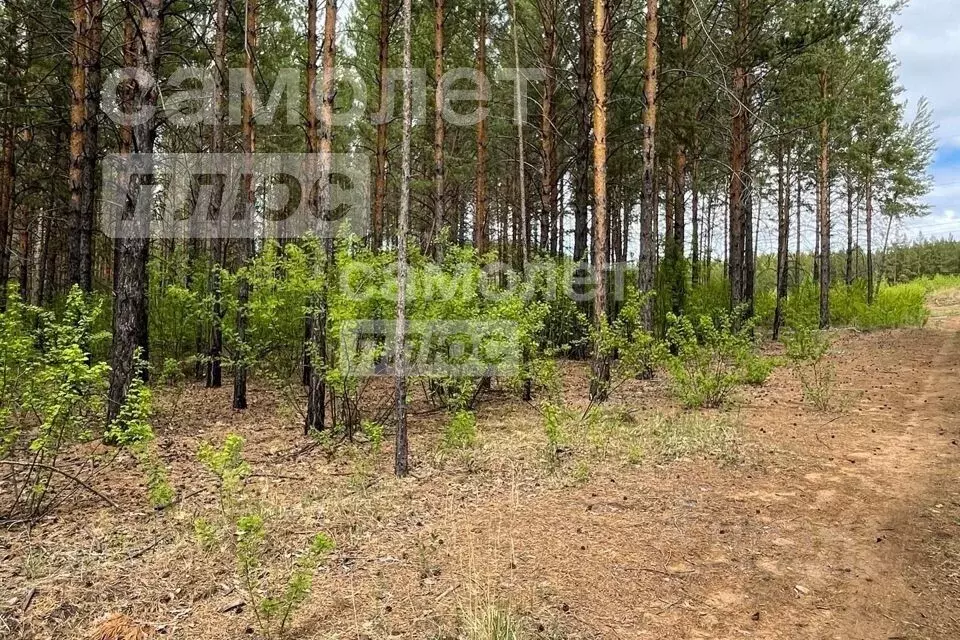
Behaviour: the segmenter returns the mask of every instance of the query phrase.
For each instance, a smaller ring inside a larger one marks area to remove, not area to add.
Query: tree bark
[[[85,130],[81,180],[82,186],[79,233],[80,247],[80,287],[86,291],[93,291],[93,274],[94,244],[93,233],[96,202],[96,171],[99,149],[99,134],[98,119],[101,96],[101,51],[103,35],[102,14],[102,0],[87,0],[87,34],[85,40],[86,49],[84,58],[85,68]]]
[[[435,95],[434,140],[434,216],[427,246],[434,245],[437,236],[443,228],[445,216],[445,157],[444,153],[445,137],[445,125],[443,117],[443,110],[444,94],[441,80],[444,68],[444,54],[445,48],[444,33],[445,11],[444,0],[435,0],[434,33],[434,73],[436,86]]]
[[[545,74],[544,79],[544,94],[542,103],[541,136],[543,159],[543,168],[541,192],[541,247],[557,256],[558,177],[556,141],[555,132],[556,126],[554,110],[555,105],[557,48],[556,34],[557,12],[556,0],[541,0],[537,3],[544,28],[544,39],[543,62]]]
[[[819,278],[820,282],[819,311],[821,328],[829,327],[830,323],[831,245],[831,232],[829,190],[829,171],[830,167],[829,146],[829,124],[825,116],[819,124],[819,142],[820,150],[818,162],[818,208],[820,251]],[[820,97],[825,102],[829,97],[829,88],[827,71],[820,72]]]
[[[654,221],[657,217],[656,188],[654,177],[656,162],[655,152],[656,143],[658,67],[658,33],[659,29],[658,0],[646,0],[646,53],[644,83],[645,106],[643,116],[642,170],[641,189],[640,238],[638,261],[638,289],[643,292],[652,291],[654,283],[654,259],[656,250],[653,232]],[[643,322],[646,330],[650,331],[653,327],[653,306],[651,300],[644,305],[643,314]]]
[[[15,137],[12,110],[0,125],[0,173],[0,312],[6,310],[7,294],[7,286],[9,278],[11,233],[13,222],[16,171],[15,158]],[[20,260],[26,261],[27,256],[23,255]]]
[[[214,79],[213,105],[214,113],[211,138],[211,152],[217,154],[224,153],[224,122],[226,114],[226,95],[225,90],[227,74],[226,59],[227,0],[216,0],[215,6]],[[224,264],[225,241],[218,237],[212,241],[213,263],[210,285],[212,296],[212,317],[206,381],[206,388],[220,388],[222,384],[222,361],[224,312],[222,301],[222,283],[221,270]],[[223,221],[222,200],[225,188],[223,175],[214,175],[214,188],[210,203],[209,219],[216,220],[219,226]]]
[[[68,207],[69,233],[68,276],[71,283],[79,285],[83,288],[84,277],[81,253],[82,218],[83,214],[85,157],[87,126],[86,106],[87,80],[88,37],[89,29],[87,8],[88,4],[87,0],[72,0],[72,11],[73,33],[71,60],[70,105],[69,171],[68,176],[70,197]]]
[[[677,150],[675,158],[673,189],[673,226],[672,241],[667,248],[671,255],[671,294],[672,307],[674,314],[678,315],[682,314],[685,301],[686,280],[683,265],[685,242],[685,198],[686,154],[682,148]]]
[[[701,252],[701,240],[700,236],[701,232],[699,205],[699,163],[698,159],[694,159],[692,163],[691,178],[691,281],[693,286],[699,285],[701,278],[700,268]]]
[[[574,166],[574,203],[575,217],[574,240],[574,261],[579,263],[586,260],[587,254],[590,161],[591,145],[591,124],[594,96],[591,86],[594,61],[593,13],[590,0],[579,0],[579,49],[577,65],[577,114],[578,136],[575,149]]]
[[[246,227],[244,236],[238,243],[241,268],[245,267],[253,257],[253,220],[255,213],[255,186],[253,178],[253,155],[255,151],[255,129],[252,94],[255,89],[255,65],[258,36],[258,22],[259,0],[245,0],[245,33],[244,42],[246,78],[250,85],[245,88],[241,104],[243,147],[245,169],[243,179],[243,220]],[[248,353],[246,347],[246,340],[249,317],[250,279],[245,273],[239,276],[238,289],[236,327],[238,352],[234,372],[233,409],[244,410],[248,407],[247,398]]]
[[[728,272],[731,294],[731,308],[736,309],[742,305],[749,304],[747,279],[748,271],[748,238],[750,233],[747,209],[748,185],[746,170],[750,152],[749,113],[750,96],[747,64],[749,28],[749,0],[737,0],[735,41],[737,61],[733,73],[732,89],[734,100],[732,107],[731,144],[731,173],[729,195],[729,253]]]
[[[374,251],[379,251],[383,248],[385,203],[387,182],[387,161],[388,127],[390,119],[387,115],[392,106],[387,104],[389,97],[387,74],[389,70],[389,48],[392,17],[390,0],[381,0],[380,5],[378,42],[378,61],[377,80],[379,84],[379,112],[381,116],[376,125],[375,160],[375,187],[371,226],[371,246]]]
[[[790,195],[789,174],[790,168],[789,151],[785,151],[782,140],[779,145],[777,156],[778,220],[778,235],[776,301],[773,324],[773,339],[778,340],[783,321],[783,306],[787,295],[788,285],[788,272],[790,205]]]
[[[313,175],[317,165],[317,156],[319,152],[317,72],[318,51],[317,22],[318,13],[316,0],[308,0],[307,9],[306,42],[307,46],[305,75],[306,80],[307,103],[305,140],[308,156],[306,168],[308,175]],[[313,376],[312,356],[313,325],[317,300],[313,298],[307,302],[311,308],[307,310],[304,319],[304,338],[301,377],[302,384],[310,390]],[[318,219],[320,215],[319,190],[309,193],[311,213]],[[311,421],[308,416],[305,426],[305,436],[309,433]],[[377,203],[375,195],[374,211],[376,212]],[[312,403],[308,400],[308,412]],[[379,164],[377,177],[379,178]],[[378,218],[375,212],[374,219]]]
[[[149,222],[148,216],[136,216],[136,205],[142,185],[141,176],[149,174],[149,166],[136,167],[130,182],[131,192],[125,203],[125,218],[139,221],[139,232],[117,239],[115,247],[115,284],[113,318],[113,341],[111,351],[111,372],[107,411],[107,425],[114,421],[125,401],[127,393],[136,371],[136,352],[139,346],[142,358],[147,359],[150,355],[142,352],[148,344],[147,307],[147,270]],[[155,77],[160,60],[159,45],[163,21],[163,0],[140,0],[127,5],[128,14],[125,29],[125,56],[133,59],[137,68]],[[153,154],[156,122],[148,121],[136,125],[121,134],[121,143],[136,154]],[[159,91],[155,85],[144,91],[138,91],[132,98],[136,111],[156,106]]]
[[[594,139],[593,144],[593,173],[594,195],[593,224],[593,265],[595,277],[594,324],[597,330],[606,325],[607,319],[606,273],[607,263],[607,98],[608,46],[609,25],[606,0],[594,0],[594,40],[593,89],[594,99],[593,122]],[[595,343],[591,399],[603,401],[607,398],[609,392],[610,370],[609,357],[603,350],[603,345]]]
[[[334,259],[333,229],[327,229],[323,242],[323,254],[320,273],[320,291],[315,303],[315,314],[311,321],[312,355],[315,359],[311,368],[306,426],[306,431],[319,431],[325,427],[325,412],[327,393],[325,381],[328,360],[327,356],[328,300],[329,281]],[[333,118],[333,103],[335,95],[335,77],[337,0],[325,0],[324,32],[322,45],[320,133],[318,149],[319,155],[319,186],[318,197],[321,208],[322,218],[328,218],[330,211],[330,180],[332,156]]]
[[[853,231],[854,221],[854,205],[853,182],[848,173],[846,177],[846,190],[847,208],[846,212],[847,222],[847,240],[845,270],[845,283],[848,287],[853,284],[854,276],[853,268],[854,248],[854,235]]]
[[[395,448],[395,474],[399,477],[405,477],[409,471],[406,405],[407,398],[406,361],[406,310],[407,256],[406,247],[409,223],[410,187],[411,173],[412,99],[412,10],[411,0],[403,0],[402,18],[403,26],[403,89],[401,163],[402,169],[400,203],[397,230],[397,270],[398,290],[397,295],[395,343],[394,347],[397,421]],[[485,26],[481,26],[481,41],[485,40]],[[480,24],[485,24],[485,10]]]
[[[484,99],[480,99],[480,108],[483,112],[477,124],[477,166],[475,200],[474,236],[473,241],[477,253],[481,254],[486,251],[488,239],[487,230],[487,132],[486,111],[488,102]],[[486,46],[488,22],[486,3],[481,2],[478,42],[478,71],[481,77],[486,78]]]

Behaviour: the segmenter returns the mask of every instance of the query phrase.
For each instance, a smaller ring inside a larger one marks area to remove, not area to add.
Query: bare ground
[[[478,412],[482,446],[468,455],[436,454],[441,415],[424,412],[411,422],[415,477],[399,482],[389,475],[389,447],[375,457],[356,447],[304,450],[298,421],[276,393],[254,389],[251,408],[243,414],[229,412],[228,390],[189,388],[181,399],[164,398],[159,424],[160,450],[182,502],[159,514],[147,508],[142,476],[129,459],[113,463],[95,483],[120,506],[117,510],[84,495],[34,527],[0,532],[0,638],[87,638],[98,622],[112,613],[127,614],[148,632],[174,638],[233,639],[255,635],[250,608],[232,607],[242,600],[229,553],[201,551],[193,535],[192,519],[217,511],[213,485],[196,460],[198,442],[234,431],[244,435],[254,472],[248,488],[272,506],[271,526],[282,549],[297,550],[317,530],[334,536],[338,549],[317,576],[312,594],[294,620],[292,638],[452,638],[470,611],[495,603],[516,613],[530,638],[673,638],[952,639],[960,636],[960,294],[954,291],[932,299],[933,318],[924,329],[835,334],[834,358],[845,407],[828,414],[806,408],[790,370],[778,369],[762,389],[746,391],[730,417],[743,423],[744,443],[738,462],[625,460],[619,451],[592,455],[554,469],[543,461],[545,438],[537,411],[502,394],[489,397]],[[660,383],[635,383],[614,398],[638,420],[672,404]],[[585,396],[584,369],[571,365],[565,373],[568,399]]]

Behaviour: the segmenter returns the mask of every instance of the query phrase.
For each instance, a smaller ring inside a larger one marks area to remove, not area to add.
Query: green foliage
[[[250,466],[243,458],[244,439],[236,434],[228,434],[225,438],[222,446],[218,448],[207,442],[202,443],[198,452],[199,461],[217,478],[220,498],[225,511],[232,511],[237,505],[244,482],[251,472]]]
[[[154,436],[149,420],[151,409],[152,393],[138,373],[146,365],[139,359],[139,351],[135,357],[137,364],[138,374],[134,376],[127,393],[124,404],[120,409],[113,423],[109,424],[104,434],[104,441],[110,445],[129,448],[140,448],[144,447],[153,440]]]
[[[442,448],[449,450],[458,450],[469,449],[475,445],[477,437],[477,426],[475,414],[468,411],[461,410],[455,413],[451,419],[444,427],[442,438]]]
[[[288,571],[282,572],[273,564],[289,554],[281,554],[272,547],[268,529],[270,512],[265,506],[245,498],[243,494],[243,480],[250,475],[250,467],[243,457],[243,439],[235,434],[228,434],[219,449],[204,442],[198,456],[218,482],[220,498],[220,526],[200,517],[194,520],[194,532],[199,544],[206,550],[212,550],[224,542],[230,546],[241,585],[252,610],[261,635],[269,640],[282,638],[286,633],[291,617],[309,596],[317,567],[328,557],[335,547],[333,540],[321,532],[312,537],[306,549],[298,553]]]
[[[741,381],[752,386],[762,386],[767,380],[773,371],[778,365],[778,359],[763,356],[752,350],[742,350],[738,358],[738,364],[741,374]]]
[[[540,407],[543,420],[545,434],[547,438],[547,447],[546,452],[548,461],[556,463],[569,444],[568,434],[564,426],[572,417],[572,413],[568,410],[555,402],[543,402]]]
[[[720,407],[729,397],[734,388],[746,380],[745,364],[753,361],[755,346],[751,337],[753,326],[745,322],[739,329],[735,328],[734,314],[722,314],[716,319],[704,316],[694,319],[685,316],[679,317],[669,314],[667,336],[672,354],[667,360],[667,370],[670,376],[672,389],[685,408]]]
[[[382,448],[384,440],[384,429],[383,425],[369,420],[362,420],[360,427],[361,433],[367,438],[371,449],[374,453],[378,453]]]
[[[804,400],[823,412],[830,409],[835,395],[835,370],[833,365],[827,358],[830,348],[830,342],[824,334],[808,326],[801,325],[792,329],[785,339],[787,355],[796,376],[801,385]]]
[[[90,355],[91,347],[106,337],[95,329],[102,307],[98,301],[86,298],[75,286],[66,298],[63,309],[59,314],[25,305],[11,289],[7,311],[0,315],[0,458],[12,458],[26,463],[15,468],[10,477],[12,491],[4,495],[12,499],[2,508],[6,512],[32,518],[42,515],[58,502],[60,485],[55,481],[54,470],[64,451],[76,444],[86,442],[97,436],[101,428],[110,369],[104,362],[94,361]]]
[[[649,377],[657,366],[664,360],[667,354],[666,345],[643,328],[642,315],[644,306],[648,303],[653,294],[630,291],[613,325],[617,358],[612,379],[623,378]]]

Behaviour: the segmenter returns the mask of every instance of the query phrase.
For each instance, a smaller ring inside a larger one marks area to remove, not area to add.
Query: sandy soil
[[[194,539],[193,519],[216,514],[214,485],[195,459],[198,443],[234,431],[245,435],[254,472],[247,489],[270,504],[279,564],[318,530],[334,536],[338,549],[317,576],[311,596],[294,618],[290,638],[453,638],[470,611],[495,603],[519,616],[529,638],[718,638],[903,639],[960,638],[960,293],[935,296],[930,323],[924,329],[836,334],[834,355],[844,408],[831,414],[804,407],[792,372],[779,368],[763,388],[744,392],[730,418],[742,422],[745,442],[737,464],[700,460],[626,462],[621,455],[591,456],[553,470],[542,459],[545,438],[537,411],[502,394],[487,398],[478,414],[482,445],[469,455],[438,455],[436,445],[442,416],[425,412],[412,420],[415,477],[399,482],[389,475],[389,447],[375,457],[356,447],[305,450],[298,422],[278,395],[256,388],[246,414],[229,413],[228,392],[190,388],[176,403],[165,397],[158,423],[160,449],[182,501],[175,508],[153,513],[147,505],[141,475],[129,459],[116,462],[96,479],[96,486],[119,505],[117,510],[85,495],[30,529],[19,527],[0,532],[0,638],[85,638],[103,617],[122,612],[159,637],[229,639],[256,636],[249,607],[235,606],[243,601],[228,551],[203,551]],[[660,383],[634,383],[615,398],[638,418],[672,405]],[[567,398],[585,396],[582,366],[567,366]]]

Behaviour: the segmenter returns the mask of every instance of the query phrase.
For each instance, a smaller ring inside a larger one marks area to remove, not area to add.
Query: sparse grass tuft
[[[726,463],[732,463],[740,459],[742,441],[740,427],[727,416],[711,416],[698,413],[683,412],[672,416],[656,416],[646,426],[644,437],[649,441],[650,449],[659,457],[666,460],[676,460],[684,458],[698,458],[711,459]]]
[[[508,608],[495,604],[488,604],[477,609],[466,611],[463,616],[463,628],[467,640],[519,640],[522,636],[522,626],[519,618]]]

